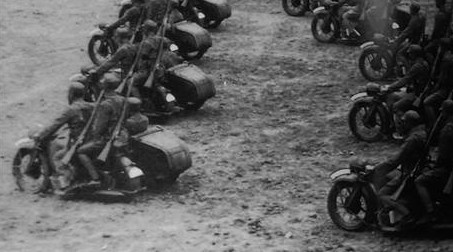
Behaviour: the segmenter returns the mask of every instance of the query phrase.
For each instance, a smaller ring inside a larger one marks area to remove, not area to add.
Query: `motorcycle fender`
[[[375,46],[375,42],[373,41],[370,41],[366,42],[361,45],[360,46],[361,49],[364,50],[373,46]]]
[[[120,6],[131,5],[132,5],[132,1],[130,0],[122,0],[120,4]]]
[[[91,36],[89,37],[92,37],[98,35],[103,35],[104,33],[104,31],[100,30],[102,29],[97,28],[93,30],[92,30],[89,35]]]
[[[15,143],[15,146],[19,149],[31,149],[35,148],[36,143],[35,142],[33,139],[28,138],[24,138],[19,140]]]
[[[316,8],[313,10],[314,15],[318,15],[319,14],[324,13],[326,12],[325,7],[321,6]]]
[[[354,95],[350,98],[352,102],[353,101],[362,100],[368,98],[372,98],[368,96],[366,92],[361,92],[359,93],[358,93]]]
[[[341,169],[337,170],[330,174],[330,178],[332,181],[333,182],[344,181],[351,182],[355,182],[358,180],[358,176],[354,173],[352,173],[350,169],[346,168],[347,169]]]

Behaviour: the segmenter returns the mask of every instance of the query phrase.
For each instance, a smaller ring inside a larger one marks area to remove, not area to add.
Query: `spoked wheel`
[[[282,0],[282,6],[284,10],[288,15],[293,16],[303,16],[307,10],[307,8],[308,4],[305,2],[309,0]]]
[[[312,33],[315,39],[320,42],[325,43],[330,43],[334,41],[335,39],[335,35],[339,32],[339,28],[335,23],[330,21],[327,16],[326,14],[318,14],[320,15],[315,15],[312,21],[311,28]]]
[[[370,142],[374,142],[378,141],[382,139],[383,135],[387,128],[387,122],[385,113],[382,109],[371,102],[364,101],[360,101],[355,103],[352,108],[349,114],[349,125],[350,129],[354,136],[363,141]]]
[[[116,46],[114,42],[110,39],[106,39],[105,36],[101,35],[94,35],[90,40],[88,46],[88,53],[91,60],[95,65],[100,65],[111,57],[116,51]]]
[[[383,80],[389,76],[391,72],[392,67],[391,60],[387,55],[383,54],[378,50],[372,48],[367,50],[363,51],[359,59],[359,68],[362,74],[367,80],[372,81],[379,81]]]
[[[365,227],[365,221],[371,219],[371,204],[370,200],[363,192],[361,188],[355,188],[357,184],[349,182],[336,182],[331,189],[328,196],[328,201],[327,203],[329,216],[336,225],[341,228],[348,231],[359,231]]]
[[[39,154],[37,150],[21,149],[16,154],[13,161],[13,165],[12,170],[14,178],[15,176],[16,183],[20,191],[31,193],[43,192],[50,186],[49,173],[44,167],[48,167],[46,165],[42,165],[42,161],[40,159]]]

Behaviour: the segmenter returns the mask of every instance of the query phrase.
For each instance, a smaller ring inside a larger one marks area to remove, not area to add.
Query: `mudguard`
[[[120,6],[131,5],[132,5],[132,1],[130,0],[123,0],[120,2]]]
[[[373,46],[377,46],[376,45],[374,41],[370,41],[366,42],[361,45],[360,46],[361,49],[364,50]]]
[[[36,141],[30,138],[24,138],[19,140],[15,143],[15,145],[19,150],[24,149],[34,149],[36,146]]]
[[[103,31],[99,28],[97,28],[93,30],[89,33],[90,37],[92,37],[98,35],[104,35],[104,31]]]
[[[352,171],[348,168],[343,168],[345,169],[341,169],[337,170],[330,174],[330,178],[334,183],[343,181],[348,182],[356,182],[358,181],[358,177],[357,174],[350,172]]]
[[[313,14],[315,15],[322,14],[327,14],[327,12],[325,8],[326,7],[321,6],[319,7],[318,7],[313,10]]]
[[[373,98],[369,96],[368,95],[366,92],[361,92],[356,94],[355,94],[349,99],[354,102],[360,100],[368,100]]]

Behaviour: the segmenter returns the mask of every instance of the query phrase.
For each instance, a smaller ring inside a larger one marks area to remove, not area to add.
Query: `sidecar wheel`
[[[50,187],[50,171],[46,170],[47,165],[43,165],[36,150],[26,149],[20,149],[13,158],[12,173],[19,190],[23,192],[32,193],[42,192],[46,190]]]
[[[366,224],[366,220],[370,220],[372,212],[370,210],[372,205],[371,201],[368,196],[361,191],[358,204],[354,210],[346,209],[345,205],[352,193],[356,184],[351,182],[337,182],[334,184],[329,192],[327,206],[329,215],[334,224],[343,229],[347,231],[359,231],[364,229]]]
[[[191,103],[186,103],[182,105],[183,108],[187,110],[193,111],[197,111],[198,110],[204,105],[206,101],[204,100],[202,101]]]
[[[206,49],[204,50],[203,50],[192,52],[181,52],[181,56],[186,60],[191,60],[198,59],[202,58],[205,53],[208,50]]]

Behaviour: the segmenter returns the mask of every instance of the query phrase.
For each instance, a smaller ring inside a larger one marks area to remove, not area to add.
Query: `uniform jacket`
[[[137,45],[133,45],[128,43],[123,45],[122,45],[114,55],[109,60],[105,62],[96,70],[96,74],[99,76],[103,75],[105,73],[114,67],[120,65],[120,66],[122,70],[123,74],[127,74],[132,66],[133,65],[138,48]]]
[[[93,125],[93,136],[94,140],[108,141],[113,133],[114,130],[120,118],[125,99],[124,97],[117,94],[113,92],[105,93],[104,100],[100,104],[98,113]]]
[[[417,96],[422,93],[429,80],[430,72],[430,67],[428,63],[422,58],[418,58],[411,67],[405,76],[389,87],[389,91],[396,91],[404,87],[406,87],[413,90],[413,91]]]

